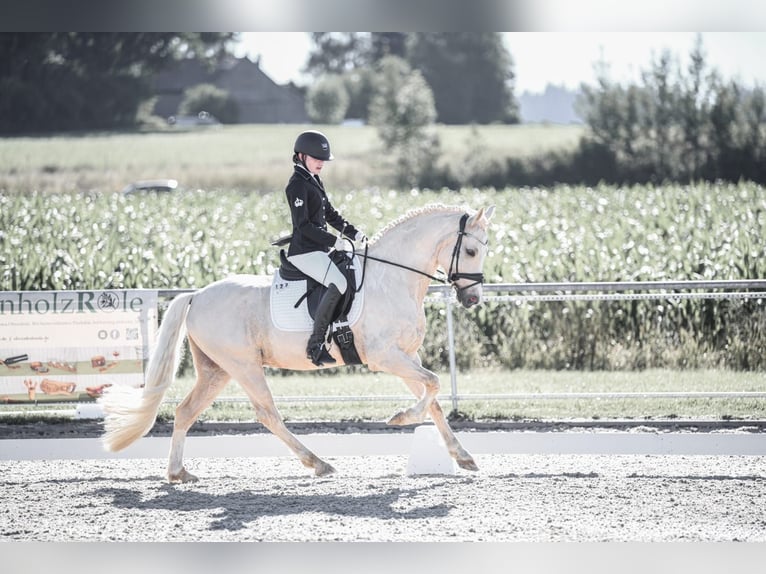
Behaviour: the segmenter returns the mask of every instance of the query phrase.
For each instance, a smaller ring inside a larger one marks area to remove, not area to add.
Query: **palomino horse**
[[[188,429],[232,377],[240,383],[249,397],[259,421],[290,448],[302,462],[319,476],[334,472],[333,467],[316,456],[287,429],[277,409],[264,374],[264,366],[301,370],[317,369],[304,354],[309,333],[279,331],[270,318],[269,299],[271,276],[238,275],[212,284],[193,293],[179,295],[169,305],[158,334],[157,345],[149,361],[143,390],[116,386],[107,389],[101,400],[105,410],[104,448],[118,452],[151,430],[163,395],[174,379],[185,326],[197,376],[196,384],[176,410],[168,468],[169,482],[185,482],[197,479],[183,467],[183,448]],[[483,277],[481,271],[487,250],[488,226],[495,206],[469,213],[460,207],[432,206],[411,212],[386,227],[369,244],[364,282],[364,307],[352,330],[361,361],[374,371],[384,371],[401,377],[418,399],[413,406],[394,415],[387,423],[394,425],[418,424],[430,414],[451,455],[462,469],[477,470],[475,462],[454,435],[436,398],[439,388],[439,377],[422,366],[418,353],[424,339],[426,322],[424,303],[430,281],[438,269],[448,270],[447,279],[456,289],[458,300],[467,308],[481,302]],[[339,365],[343,364],[337,349],[331,350]]]

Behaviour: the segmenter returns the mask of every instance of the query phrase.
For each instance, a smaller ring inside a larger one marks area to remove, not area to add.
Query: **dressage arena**
[[[702,432],[669,431],[641,427],[628,430],[578,429],[543,431],[501,431],[459,430],[457,435],[479,464],[478,473],[458,469],[452,474],[408,474],[415,434],[404,429],[393,432],[318,432],[300,435],[306,444],[338,470],[333,476],[317,478],[272,435],[260,432],[242,435],[190,436],[187,441],[187,465],[200,482],[168,485],[165,476],[170,437],[146,436],[120,454],[103,453],[97,438],[5,438],[0,441],[0,541],[292,541],[457,542],[660,541],[766,541],[766,443],[762,427],[729,428]]]

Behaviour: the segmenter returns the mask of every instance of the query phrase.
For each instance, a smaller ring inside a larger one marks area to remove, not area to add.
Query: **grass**
[[[458,395],[501,395],[546,393],[689,392],[766,392],[766,377],[763,373],[710,370],[679,371],[658,369],[638,372],[572,371],[528,371],[477,370],[457,375]],[[539,399],[526,396],[523,400],[508,398],[463,399],[457,404],[460,415],[472,420],[667,419],[736,419],[753,420],[766,418],[766,400],[754,398],[591,398]],[[402,381],[388,374],[361,372],[329,375],[307,374],[283,374],[274,372],[268,378],[280,412],[288,421],[384,421],[399,410],[415,403]],[[201,420],[236,421],[253,421],[254,414],[241,387],[231,381],[211,408],[203,413]],[[193,377],[178,377],[165,399],[181,399],[193,385]],[[439,373],[442,385],[441,402],[446,413],[452,410],[449,373]],[[162,406],[161,416],[171,419],[175,407],[175,403]],[[338,397],[361,397],[357,400],[338,401]],[[325,401],[307,400],[308,397],[329,397]]]
[[[354,189],[386,185],[386,156],[375,127],[283,125],[238,125],[192,131],[163,131],[152,133],[96,133],[42,137],[0,138],[0,191],[29,192],[118,191],[130,182],[142,179],[175,178],[186,189],[258,191],[282,191],[290,172],[290,160],[295,137],[303,128],[319,129],[327,134],[337,159],[322,173],[329,189]],[[546,150],[573,147],[584,130],[582,126],[520,125],[516,126],[437,126],[445,161],[462,161],[474,153],[490,157],[526,157]]]
[[[535,398],[533,394],[570,393],[642,393],[665,392],[709,393],[732,392],[766,392],[766,376],[762,373],[718,370],[572,371],[524,370],[511,371],[487,369],[457,373],[457,394],[462,397],[453,416],[474,421],[673,420],[766,420],[766,399],[744,397],[638,397],[616,398],[591,397],[563,398]],[[268,380],[279,410],[287,422],[384,422],[395,413],[414,404],[415,399],[398,378],[388,374],[357,370],[332,374],[269,372]],[[255,422],[255,414],[241,387],[233,380],[225,388],[213,404],[201,414],[199,421],[238,422]],[[0,405],[0,418],[7,421],[51,420],[61,416],[62,404],[28,405]],[[194,376],[179,376],[169,389],[159,413],[159,420],[172,420],[176,406],[194,385]],[[448,372],[441,372],[440,402],[446,413],[454,411],[450,396],[450,377]],[[526,395],[522,398],[502,397],[498,395]],[[472,400],[469,395],[484,395]]]

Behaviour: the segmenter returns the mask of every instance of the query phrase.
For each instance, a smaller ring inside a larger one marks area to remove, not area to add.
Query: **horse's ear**
[[[471,216],[469,223],[473,225],[474,224],[485,225],[489,222],[494,212],[496,206],[492,205],[487,208],[482,207],[472,218]]]

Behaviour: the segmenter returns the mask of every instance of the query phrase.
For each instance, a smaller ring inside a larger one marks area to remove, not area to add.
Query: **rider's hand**
[[[363,232],[359,231],[358,230],[355,236],[355,241],[364,243],[368,241],[368,239]]]
[[[333,247],[333,250],[339,251],[343,251],[345,249],[346,245],[346,240],[342,237],[338,237]]]

